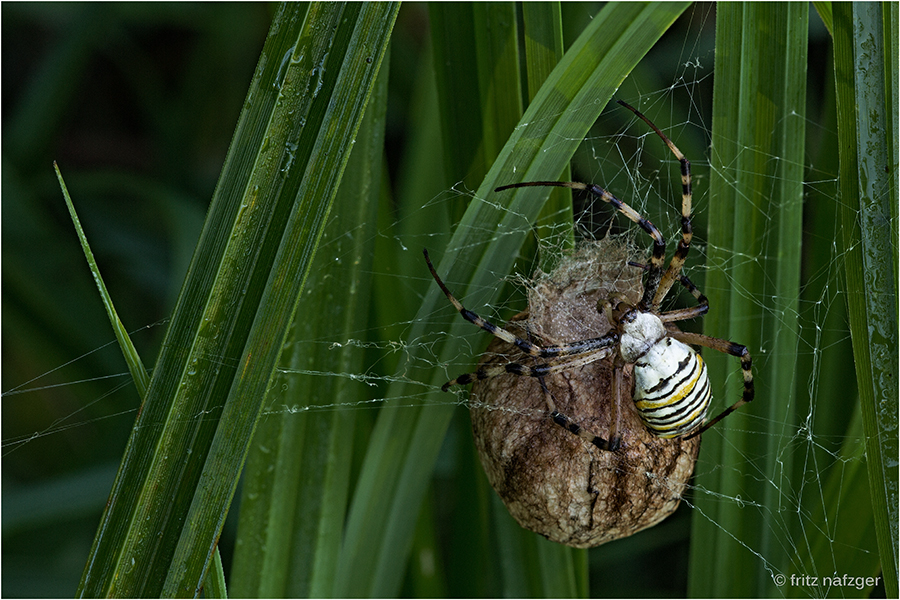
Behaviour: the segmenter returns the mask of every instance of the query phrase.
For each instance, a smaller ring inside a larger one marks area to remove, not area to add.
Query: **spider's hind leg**
[[[542,347],[513,336],[513,338],[538,349],[533,357],[544,357],[545,353],[552,357],[547,362],[538,364],[532,367],[515,362],[510,362],[497,365],[484,366],[473,372],[463,374],[443,385],[441,391],[446,391],[453,385],[465,385],[474,381],[492,378],[506,373],[537,378],[592,363],[608,356],[619,337],[617,333],[611,332],[598,338],[592,338],[573,345]],[[521,344],[514,345],[521,349]],[[503,331],[509,335],[514,334]]]
[[[568,417],[557,410],[555,400],[552,393],[546,384],[545,376],[542,375],[537,378],[541,387],[550,415],[553,422],[597,447],[601,450],[616,451],[620,445],[620,439],[617,435],[616,423],[612,420],[612,427],[610,431],[610,437],[609,441],[584,429]],[[529,341],[533,340],[530,329],[526,322],[526,331]]]
[[[540,384],[550,412],[550,416],[553,422],[570,432],[580,437],[584,440],[592,444],[601,450],[608,451],[615,451],[619,448],[621,440],[616,435],[611,436],[609,441],[586,430],[566,416],[558,411],[555,404],[552,393],[547,386],[543,376],[539,376],[538,380]]]
[[[739,358],[743,376],[743,392],[742,397],[729,407],[725,409],[716,417],[708,421],[696,430],[685,437],[685,439],[690,439],[703,433],[740,407],[753,401],[755,393],[752,371],[752,359],[748,350],[745,346],[726,340],[695,333],[681,332],[672,332],[671,337],[688,344],[703,346]]]

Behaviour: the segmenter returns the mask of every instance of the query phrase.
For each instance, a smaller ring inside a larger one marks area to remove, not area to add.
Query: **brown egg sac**
[[[633,534],[659,522],[676,510],[696,462],[700,439],[665,439],[654,436],[641,421],[632,401],[631,365],[623,368],[623,384],[618,407],[621,445],[616,451],[603,451],[551,421],[539,378],[508,374],[474,382],[471,394],[471,413],[475,440],[488,479],[518,524],[553,541],[580,548],[592,547]],[[598,242],[584,242],[549,274],[538,273],[530,288],[528,310],[516,316],[504,327],[514,334],[542,345],[559,345],[601,336],[610,330],[610,324],[596,306],[612,293],[622,293],[634,304],[640,299],[642,269],[626,264],[635,258],[624,242],[610,237]],[[559,412],[589,432],[609,440],[612,387],[614,348],[609,357],[544,377]],[[533,366],[542,362],[496,337],[489,345],[479,366],[500,365],[510,362]]]

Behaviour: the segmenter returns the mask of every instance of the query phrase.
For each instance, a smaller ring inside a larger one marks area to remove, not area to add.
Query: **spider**
[[[425,260],[435,281],[463,318],[542,362],[530,367],[515,362],[481,367],[477,371],[461,375],[443,385],[442,390],[507,373],[538,378],[552,421],[602,450],[615,451],[620,445],[615,414],[621,391],[614,389],[610,430],[607,439],[586,430],[558,410],[544,379],[548,375],[603,359],[614,353],[614,366],[617,370],[633,364],[634,380],[633,400],[643,425],[656,437],[689,439],[699,435],[754,398],[751,356],[745,346],[722,339],[678,330],[672,323],[703,315],[709,310],[708,300],[687,277],[681,274],[692,241],[691,212],[692,199],[690,163],[674,144],[641,112],[622,101],[617,101],[651,127],[677,158],[681,167],[682,189],[682,237],[667,269],[665,265],[666,242],[658,229],[635,210],[598,185],[573,182],[545,181],[523,182],[497,187],[495,192],[524,187],[563,187],[586,191],[611,205],[643,229],[654,240],[650,264],[628,262],[629,266],[645,271],[642,299],[634,306],[622,294],[611,294],[608,299],[598,302],[597,310],[603,312],[613,328],[603,336],[557,345],[542,345],[519,337],[466,309],[452,294],[438,275],[425,249]],[[705,362],[689,344],[710,348],[739,358],[743,375],[743,396],[710,421],[705,421],[712,397]],[[661,312],[660,305],[676,282],[685,287],[697,301],[697,306]]]

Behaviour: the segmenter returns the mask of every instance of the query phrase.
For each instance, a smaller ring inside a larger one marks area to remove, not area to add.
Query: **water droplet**
[[[284,55],[273,83],[273,88],[281,90],[287,71],[288,64],[294,51],[293,45]]]

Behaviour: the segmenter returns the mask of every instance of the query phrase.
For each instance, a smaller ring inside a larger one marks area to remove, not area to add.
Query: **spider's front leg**
[[[709,309],[709,303],[707,298],[686,276],[679,274],[675,279],[685,287],[698,302],[697,306],[673,310],[659,313],[659,318],[665,323],[685,320],[701,316],[707,313]],[[644,270],[648,270],[649,266],[638,262],[628,261],[629,266],[640,268]]]

